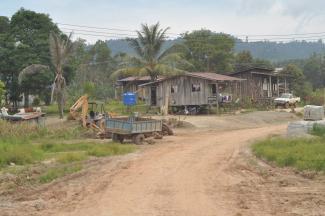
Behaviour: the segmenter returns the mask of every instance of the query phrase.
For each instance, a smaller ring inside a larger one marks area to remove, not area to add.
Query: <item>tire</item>
[[[133,143],[137,145],[139,145],[143,144],[144,140],[145,140],[145,138],[144,134],[137,134],[133,136],[132,139]]]
[[[290,104],[289,103],[285,103],[284,108],[288,109],[289,107],[290,109]]]
[[[112,141],[114,142],[118,142],[123,143],[124,139],[125,138],[121,135],[117,134],[112,134]]]
[[[162,128],[162,133],[165,137],[166,135],[170,136],[174,135],[173,131],[167,124],[163,123]]]

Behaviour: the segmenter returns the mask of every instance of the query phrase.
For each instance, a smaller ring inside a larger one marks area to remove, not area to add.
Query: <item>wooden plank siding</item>
[[[168,105],[173,106],[206,105],[208,104],[208,96],[215,96],[219,94],[218,83],[228,83],[229,88],[227,89],[227,93],[231,93],[237,97],[240,93],[240,85],[236,82],[226,81],[220,82],[208,80],[200,78],[193,77],[187,76],[180,76],[172,78],[150,85],[144,86],[146,96],[145,100],[147,105],[152,105],[151,100],[151,90],[152,86],[156,87],[157,102],[156,106],[162,106],[165,104],[165,100],[168,99]],[[200,91],[192,91],[192,84],[200,84]],[[212,95],[212,85],[216,85],[216,93]],[[173,93],[171,91],[171,86],[177,86],[177,91]]]
[[[281,76],[274,74],[270,71],[270,74],[264,73],[259,73],[253,70],[251,71],[246,71],[232,75],[239,78],[246,79],[241,82],[240,90],[241,94],[241,98],[249,98],[253,99],[278,97],[282,93],[287,93],[289,90],[288,85],[283,83],[287,83],[287,79],[285,76]]]

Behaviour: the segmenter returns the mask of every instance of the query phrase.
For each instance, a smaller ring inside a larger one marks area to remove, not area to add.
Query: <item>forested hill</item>
[[[315,42],[297,41],[288,43],[266,42],[245,42],[237,41],[235,47],[235,52],[239,52],[245,50],[251,51],[252,56],[256,58],[265,59],[276,62],[277,61],[281,61],[293,59],[305,59],[309,57],[314,53],[319,53],[324,52],[324,45],[321,41]],[[109,40],[108,45],[111,49],[113,54],[118,54],[116,53],[122,52],[130,54],[134,54],[134,51],[130,48],[125,40]],[[173,40],[169,40],[165,45],[166,48],[172,46],[177,41]]]

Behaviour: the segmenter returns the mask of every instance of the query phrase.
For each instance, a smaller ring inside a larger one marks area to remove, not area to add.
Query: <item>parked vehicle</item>
[[[106,131],[112,133],[112,137],[113,141],[117,141],[123,143],[124,139],[131,139],[133,143],[137,144],[141,144],[144,142],[145,138],[153,136],[157,138],[162,138],[163,135],[173,135],[173,132],[169,126],[160,120],[158,120],[131,116],[127,118],[106,118]]]
[[[274,102],[276,107],[280,107],[279,106],[286,108],[292,107],[296,107],[297,103],[299,103],[301,99],[299,98],[301,97],[295,97],[293,94],[289,93],[283,93],[280,97],[275,99]]]

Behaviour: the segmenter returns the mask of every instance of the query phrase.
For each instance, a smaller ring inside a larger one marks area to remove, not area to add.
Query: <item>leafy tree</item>
[[[49,36],[50,32],[60,33],[58,27],[54,24],[49,16],[45,14],[39,13],[22,8],[14,14],[11,19],[10,26],[10,34],[14,36],[15,42],[21,46],[25,50],[24,55],[22,55],[24,61],[21,63],[23,68],[31,64],[39,64],[50,65],[51,61],[50,57],[49,42]]]
[[[237,53],[235,56],[235,71],[240,71],[248,68],[252,66],[253,64],[253,58],[250,52],[248,51],[244,51]]]
[[[0,19],[0,78],[4,83],[7,89],[5,97],[6,103],[8,102],[8,99],[13,99],[11,100],[17,101],[19,97],[19,91],[17,79],[17,62],[15,54],[16,54],[15,49],[15,43],[14,39],[10,33],[10,20],[6,17],[1,16]]]
[[[184,43],[188,49],[186,54],[186,58],[192,63],[197,71],[208,71],[222,73],[233,71],[232,63],[233,59],[233,50],[235,42],[233,38],[229,35],[221,33],[214,33],[209,30],[202,29],[189,33],[183,34]]]
[[[183,64],[187,64],[180,53],[171,52],[170,49],[163,51],[162,48],[163,45],[166,40],[166,33],[169,28],[161,29],[159,23],[149,26],[146,24],[142,24],[142,28],[141,31],[137,31],[138,38],[134,39],[128,39],[129,43],[136,53],[136,57],[132,57],[126,56],[123,64],[122,68],[113,73],[113,77],[133,74],[134,75],[147,75],[151,77],[151,80],[156,80],[160,75],[168,76],[182,73],[185,72],[177,67]]]
[[[302,70],[300,68],[293,64],[288,64],[284,69],[282,73],[288,75],[289,79],[289,84],[291,87],[291,88],[295,94],[300,96],[304,98],[309,94],[310,94],[312,90],[309,83],[304,80],[306,80]]]
[[[5,83],[7,91],[6,100],[10,99],[14,104],[15,107],[20,99],[21,86],[19,86],[18,79],[19,73],[26,67],[33,64],[51,65],[49,47],[49,36],[50,32],[59,32],[58,28],[46,14],[38,13],[28,10],[22,8],[14,14],[10,20],[5,17],[0,17],[0,77]],[[30,86],[36,87],[34,84]]]
[[[35,64],[27,67],[23,69],[19,75],[18,80],[23,92],[24,92],[25,97],[25,107],[29,107],[29,94],[38,95],[46,101],[46,96],[47,98],[50,94],[49,95],[50,90],[51,80],[53,80],[53,74],[49,71],[49,67],[47,66]]]
[[[73,44],[75,44],[75,48],[70,61],[76,69],[76,76],[73,81],[69,87],[69,93],[72,97],[69,99],[76,100],[83,92],[84,84],[87,82],[93,83],[94,87],[92,96],[96,97],[98,99],[106,99],[109,97],[114,95],[113,80],[111,80],[110,76],[116,69],[118,63],[116,59],[111,56],[111,51],[108,47],[106,42],[101,40],[97,41],[94,45],[89,45],[87,46],[83,40],[78,40]]]
[[[50,35],[50,47],[52,63],[55,69],[55,71],[56,75],[54,80],[52,94],[51,98],[53,98],[53,94],[56,93],[57,99],[60,118],[63,118],[64,113],[62,112],[64,111],[65,97],[66,79],[63,75],[63,67],[67,61],[69,56],[71,53],[73,49],[73,45],[71,41],[71,35],[72,37],[71,33],[68,38],[63,38],[59,35],[53,32]]]
[[[4,98],[5,92],[6,92],[5,88],[5,84],[1,81],[0,82],[0,105],[1,105]]]

